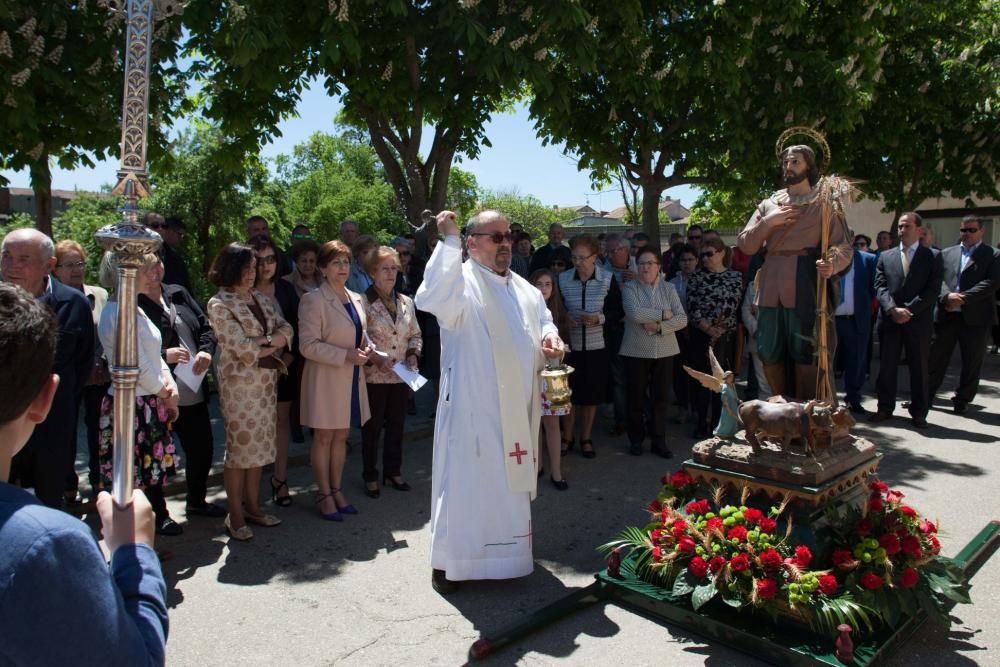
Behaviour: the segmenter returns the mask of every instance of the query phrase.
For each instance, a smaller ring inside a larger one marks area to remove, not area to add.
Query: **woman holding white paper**
[[[396,279],[400,266],[399,256],[394,249],[384,246],[377,249],[370,258],[366,270],[374,279],[374,283],[366,290],[364,298],[369,337],[379,351],[384,351],[388,356],[365,368],[369,406],[372,418],[362,428],[364,477],[367,496],[377,498],[380,494],[377,460],[379,438],[384,427],[385,433],[383,449],[383,482],[400,491],[409,491],[411,487],[401,478],[402,442],[409,392],[409,387],[392,368],[401,361],[411,370],[416,370],[422,347],[422,339],[413,300],[395,290]]]
[[[206,393],[203,383],[190,381],[192,377],[203,380],[215,354],[217,342],[214,332],[204,312],[190,293],[183,286],[163,284],[164,268],[160,260],[138,274],[138,306],[158,328],[161,336],[161,355],[168,365],[178,388],[179,417],[173,425],[174,434],[180,438],[185,455],[185,468],[187,485],[186,514],[219,518],[227,515],[223,506],[207,502],[207,481],[212,464],[214,444]],[[189,373],[180,372],[182,368],[190,369]]]

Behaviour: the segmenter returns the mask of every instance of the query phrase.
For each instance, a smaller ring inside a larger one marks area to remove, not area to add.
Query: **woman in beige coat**
[[[370,417],[366,384],[360,370],[374,355],[374,348],[367,335],[365,311],[360,295],[346,289],[346,283],[351,273],[351,252],[341,241],[329,241],[321,247],[317,263],[325,279],[320,289],[303,295],[299,310],[300,352],[305,359],[300,396],[302,425],[314,428],[311,462],[318,489],[317,503],[324,520],[343,521],[342,514],[356,514],[357,510],[348,502],[341,489],[344,464],[346,460],[346,441],[350,427],[361,427]]]
[[[208,303],[207,314],[218,341],[216,374],[220,395],[220,406],[225,426],[226,452],[224,463],[224,480],[229,512],[224,523],[233,539],[244,541],[254,537],[246,522],[269,527],[280,523],[279,519],[260,510],[259,501],[262,468],[275,460],[277,405],[276,392],[278,369],[261,366],[261,360],[273,356],[293,340],[293,329],[276,311],[270,299],[253,289],[256,276],[256,257],[252,247],[232,242],[220,251],[209,273],[209,280],[221,289]]]

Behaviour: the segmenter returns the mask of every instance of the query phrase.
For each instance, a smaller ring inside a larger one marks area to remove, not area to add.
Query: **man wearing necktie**
[[[994,306],[994,295],[1000,284],[1000,251],[982,242],[984,235],[984,222],[979,218],[971,214],[962,220],[960,231],[961,242],[941,252],[944,268],[944,277],[940,290],[938,310],[935,326],[935,340],[931,350],[931,359],[929,392],[932,401],[941,385],[956,343],[960,346],[961,368],[958,386],[952,401],[955,413],[962,415],[977,393],[980,374],[990,329],[997,321],[997,312]]]
[[[872,302],[875,295],[874,282],[877,259],[873,254],[856,247],[850,269],[841,279],[841,300],[835,311],[837,339],[836,355],[838,368],[844,367],[844,387],[847,403],[854,414],[863,414],[867,412],[861,404],[861,392],[867,371],[867,351],[869,338],[871,334]]]
[[[882,252],[876,266],[875,288],[880,307],[878,322],[880,349],[880,372],[877,380],[878,410],[870,421],[879,422],[891,419],[896,400],[898,367],[901,349],[905,349],[910,378],[910,413],[915,427],[927,428],[926,416],[929,408],[928,360],[933,329],[933,310],[941,287],[943,268],[940,252],[920,244],[922,220],[916,212],[906,212],[899,218],[900,245]]]

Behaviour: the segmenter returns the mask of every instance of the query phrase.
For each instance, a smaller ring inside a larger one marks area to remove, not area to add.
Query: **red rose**
[[[778,590],[778,584],[774,579],[768,578],[757,579],[755,583],[758,597],[765,599],[770,599],[774,597]]]
[[[886,496],[886,501],[892,504],[898,504],[904,496],[904,494],[897,490],[890,490]]]
[[[662,532],[663,532],[660,528],[656,528],[651,531],[650,538],[653,543],[659,542],[662,537]]]
[[[660,562],[662,559],[662,551],[661,547],[657,546],[652,549],[652,557],[655,562]]]
[[[670,478],[670,485],[679,490],[694,484],[693,478],[685,471],[681,470],[672,474]]]
[[[889,487],[885,484],[878,480],[874,480],[870,485],[870,489],[879,493],[884,493],[888,491]]]
[[[747,523],[754,524],[758,524],[764,517],[763,513],[759,510],[755,508],[749,508],[743,513],[744,519]]]
[[[808,568],[813,559],[813,556],[810,550],[805,546],[798,546],[795,550],[795,563],[801,568]]]
[[[739,553],[730,560],[730,564],[733,570],[739,572],[747,570],[750,565],[748,556],[744,553]]]
[[[857,534],[861,537],[866,537],[871,533],[872,527],[871,521],[867,518],[862,518],[858,523],[856,530]]]
[[[931,545],[931,554],[936,555],[940,552],[941,546],[940,542],[936,536],[932,534],[927,536],[929,537],[927,538]]]
[[[838,591],[838,583],[836,577],[828,574],[820,577],[819,582],[819,589],[822,594],[829,596],[833,596]]]
[[[918,571],[911,567],[907,567],[903,572],[901,576],[900,583],[903,588],[912,588],[918,583]]]
[[[705,499],[692,502],[685,507],[687,514],[692,515],[702,515],[708,513],[710,510],[709,502]]]
[[[837,549],[832,552],[831,558],[833,563],[837,569],[844,571],[852,569],[856,566],[857,562],[854,558],[851,552],[845,549]]]
[[[682,520],[677,520],[672,524],[671,532],[675,538],[679,538],[683,535],[688,526],[686,522]]]
[[[731,540],[735,538],[738,542],[742,542],[746,541],[747,531],[745,527],[741,526],[732,526],[727,533],[727,538]]]
[[[919,529],[921,533],[928,534],[937,532],[937,526],[932,522],[924,518],[919,524]]]
[[[719,556],[715,556],[710,559],[708,564],[710,569],[712,573],[716,573],[723,569],[726,563],[726,558]]]
[[[719,517],[714,517],[707,520],[705,528],[706,532],[711,532],[715,530],[722,530],[724,526],[723,520]]]
[[[882,512],[884,508],[884,504],[880,497],[872,497],[869,501],[869,509],[873,512]]]
[[[916,536],[908,535],[902,539],[901,546],[902,549],[905,554],[913,558],[919,559],[922,555],[922,550],[919,539]]]
[[[881,577],[871,572],[866,572],[861,577],[860,582],[863,587],[869,590],[875,590],[881,588],[883,582]]]
[[[652,514],[657,514],[661,512],[663,508],[662,503],[658,500],[652,500],[649,504],[646,510]]]
[[[684,536],[678,539],[677,549],[684,553],[691,553],[695,552],[696,544],[693,539],[687,536]]]
[[[709,567],[708,563],[700,556],[692,558],[688,566],[689,571],[697,578],[703,578],[707,575]]]
[[[901,547],[899,538],[895,535],[891,534],[884,534],[878,537],[878,541],[881,547],[885,549],[886,553],[891,556],[899,552]]]
[[[917,518],[917,512],[912,508],[908,506],[903,505],[898,508],[902,513],[908,517],[913,518]]]
[[[771,518],[766,517],[761,519],[758,523],[758,528],[764,533],[771,534],[776,530],[777,524],[776,520]]]
[[[760,555],[760,560],[763,567],[769,570],[775,570],[781,567],[783,561],[779,552],[772,548],[770,548],[763,551]]]

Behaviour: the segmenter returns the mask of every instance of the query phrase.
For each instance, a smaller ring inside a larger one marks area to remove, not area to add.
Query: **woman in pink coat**
[[[299,307],[300,351],[305,360],[300,394],[301,424],[314,428],[311,462],[318,489],[317,502],[322,518],[332,521],[343,521],[343,514],[356,514],[357,510],[348,502],[341,489],[343,470],[346,459],[346,441],[350,427],[361,427],[370,417],[366,384],[360,370],[374,354],[374,347],[367,336],[365,310],[360,295],[345,289],[351,269],[351,251],[341,241],[329,241],[321,247],[317,262],[325,280],[318,290],[303,295]]]

